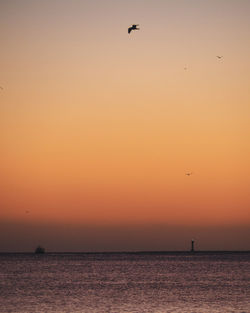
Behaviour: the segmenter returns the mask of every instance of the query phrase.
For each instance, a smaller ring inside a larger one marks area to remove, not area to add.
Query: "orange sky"
[[[0,2],[0,87],[0,158],[0,222],[17,223],[36,225],[46,223],[60,225],[109,225],[113,227],[117,225],[183,225],[187,227],[245,227],[250,224],[250,142],[250,40],[250,2],[243,0],[200,1],[126,0],[99,0],[5,1]],[[127,28],[133,23],[140,23],[140,31],[127,34]],[[242,248],[249,249],[249,239],[245,238]],[[189,177],[184,174],[190,171],[194,173]],[[218,60],[217,55],[223,55],[223,59]],[[145,248],[155,249],[152,244]]]

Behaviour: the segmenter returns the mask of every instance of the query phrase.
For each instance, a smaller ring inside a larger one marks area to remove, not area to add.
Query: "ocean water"
[[[216,253],[210,254],[196,254],[184,253],[182,254],[47,254],[43,255],[25,254],[0,254],[0,312],[47,312],[68,312],[101,313],[140,312],[155,313],[174,312],[178,313],[207,312],[211,313],[222,312],[250,312],[250,253],[239,254],[235,253],[227,254]]]

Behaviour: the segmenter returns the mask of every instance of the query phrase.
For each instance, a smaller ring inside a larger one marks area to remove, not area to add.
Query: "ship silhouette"
[[[35,254],[44,254],[45,253],[45,249],[43,247],[39,246],[35,249]]]

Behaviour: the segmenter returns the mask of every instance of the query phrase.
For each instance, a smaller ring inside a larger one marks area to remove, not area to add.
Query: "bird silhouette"
[[[184,175],[189,176],[190,176],[194,173],[191,172],[189,172]]]
[[[218,59],[222,59],[224,57],[222,56],[217,56]]]
[[[132,25],[132,26],[128,28],[128,33],[131,34],[129,33],[133,30],[138,30],[140,29],[136,27],[140,25],[137,24],[136,24]]]

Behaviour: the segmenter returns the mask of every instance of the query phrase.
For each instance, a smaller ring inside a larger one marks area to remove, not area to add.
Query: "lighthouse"
[[[194,240],[192,238],[191,243],[191,252],[194,252]]]

